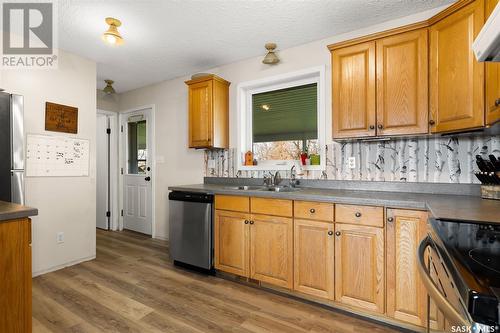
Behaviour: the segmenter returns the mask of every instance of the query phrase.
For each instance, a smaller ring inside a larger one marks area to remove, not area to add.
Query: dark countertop
[[[198,192],[203,192],[211,194],[219,194],[264,197],[298,200],[318,201],[351,204],[382,206],[393,208],[399,208],[429,210],[434,218],[481,222],[486,223],[500,223],[500,201],[483,199],[477,196],[463,195],[437,194],[398,192],[374,191],[360,190],[328,189],[301,187],[299,191],[289,192],[275,192],[256,190],[237,190],[232,185],[212,184],[195,184],[197,185],[173,186],[169,187],[169,190]]]
[[[29,217],[29,216],[33,216],[38,215],[38,209],[25,206],[8,202],[0,201],[0,222],[10,220]]]

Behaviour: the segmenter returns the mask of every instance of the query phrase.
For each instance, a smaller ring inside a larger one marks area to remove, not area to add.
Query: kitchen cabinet
[[[384,211],[382,207],[370,206],[353,205],[337,204],[335,212],[335,221],[338,223],[345,223],[369,226],[384,227]]]
[[[426,28],[382,38],[376,41],[376,67],[377,87],[376,119],[377,125],[376,134],[380,136],[389,135],[422,134],[428,133],[428,31]]]
[[[237,212],[226,211],[220,210],[216,210],[215,214],[214,235],[214,257],[215,261],[214,265],[216,269],[241,276],[249,277],[249,222],[250,218],[249,214]]]
[[[314,296],[332,300],[334,299],[334,224],[332,223],[310,220],[294,219],[294,290]]]
[[[427,294],[424,286],[420,279],[416,254],[420,241],[426,237],[428,212],[396,209],[387,209],[386,230],[387,286],[387,316],[415,325],[422,326],[426,326],[427,298]]]
[[[189,130],[189,148],[229,148],[229,82],[215,75],[208,75],[185,82],[188,86]]]
[[[27,218],[4,221],[0,221],[0,242],[1,246],[0,257],[0,332],[5,332],[20,333],[31,332],[32,326],[32,294],[31,245],[31,221]]]
[[[333,104],[333,134],[334,138],[365,137],[375,135],[376,86],[375,79],[375,42],[368,42],[334,50],[332,52]]]
[[[384,234],[384,228],[335,223],[335,298],[337,302],[373,312],[380,313],[385,313],[385,283]]]
[[[486,63],[486,122],[489,126],[493,124],[500,120],[500,63]],[[499,0],[486,0],[486,19],[488,18],[497,4]]]
[[[430,124],[432,133],[457,131],[485,126],[485,119],[484,64],[477,62],[473,53],[471,46],[483,25],[484,21],[484,0],[476,0],[439,21],[430,27]]]
[[[254,279],[287,288],[292,289],[293,285],[293,220],[290,218],[274,216],[252,214],[250,224],[250,277]]]

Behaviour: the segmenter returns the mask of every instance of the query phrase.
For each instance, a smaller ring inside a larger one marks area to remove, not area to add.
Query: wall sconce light
[[[104,41],[112,45],[119,45],[123,44],[123,38],[119,32],[117,28],[121,26],[121,24],[122,24],[120,20],[113,18],[109,17],[105,19],[106,22],[109,26],[108,30],[104,32],[102,37]]]
[[[103,90],[103,92],[107,95],[115,94],[116,92],[112,85],[115,82],[112,80],[107,79],[105,80],[106,86]]]
[[[272,64],[277,64],[280,60],[277,56],[274,51],[276,49],[277,45],[274,43],[267,43],[266,42],[265,47],[268,51],[262,62],[265,64],[274,65]]]

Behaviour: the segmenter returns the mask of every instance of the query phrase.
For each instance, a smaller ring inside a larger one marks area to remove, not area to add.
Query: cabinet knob
[[[340,236],[342,234],[340,233],[342,232],[339,231],[335,232],[336,237],[337,236]]]
[[[309,210],[311,214],[314,214],[315,213],[315,209],[313,208],[312,208]]]
[[[375,126],[374,125],[370,125],[369,128],[370,130],[374,130],[375,128]]]
[[[328,235],[331,236],[333,235],[333,231],[328,231]]]
[[[430,120],[429,123],[431,126],[435,125],[435,121],[434,120]]]
[[[359,216],[360,218],[362,214],[360,212],[356,212],[355,215],[355,216],[359,218]]]
[[[248,222],[252,225],[254,224],[254,221],[253,222],[252,220]]]
[[[500,106],[500,98],[497,98],[495,101],[495,106]]]
[[[378,124],[377,128],[378,126],[378,129],[382,130],[383,129],[383,125],[382,124]]]
[[[394,221],[393,217],[388,217],[387,220],[388,222],[392,223]]]
[[[245,219],[244,224],[249,224],[249,222],[250,221],[246,220]]]

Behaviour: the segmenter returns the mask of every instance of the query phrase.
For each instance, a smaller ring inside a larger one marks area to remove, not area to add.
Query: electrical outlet
[[[349,157],[348,160],[348,167],[349,169],[353,169],[356,168],[356,158],[354,157]]]
[[[59,244],[64,243],[64,232],[58,232],[57,235],[57,243]]]
[[[214,169],[215,167],[215,159],[209,159],[208,162],[208,168],[210,169]]]

